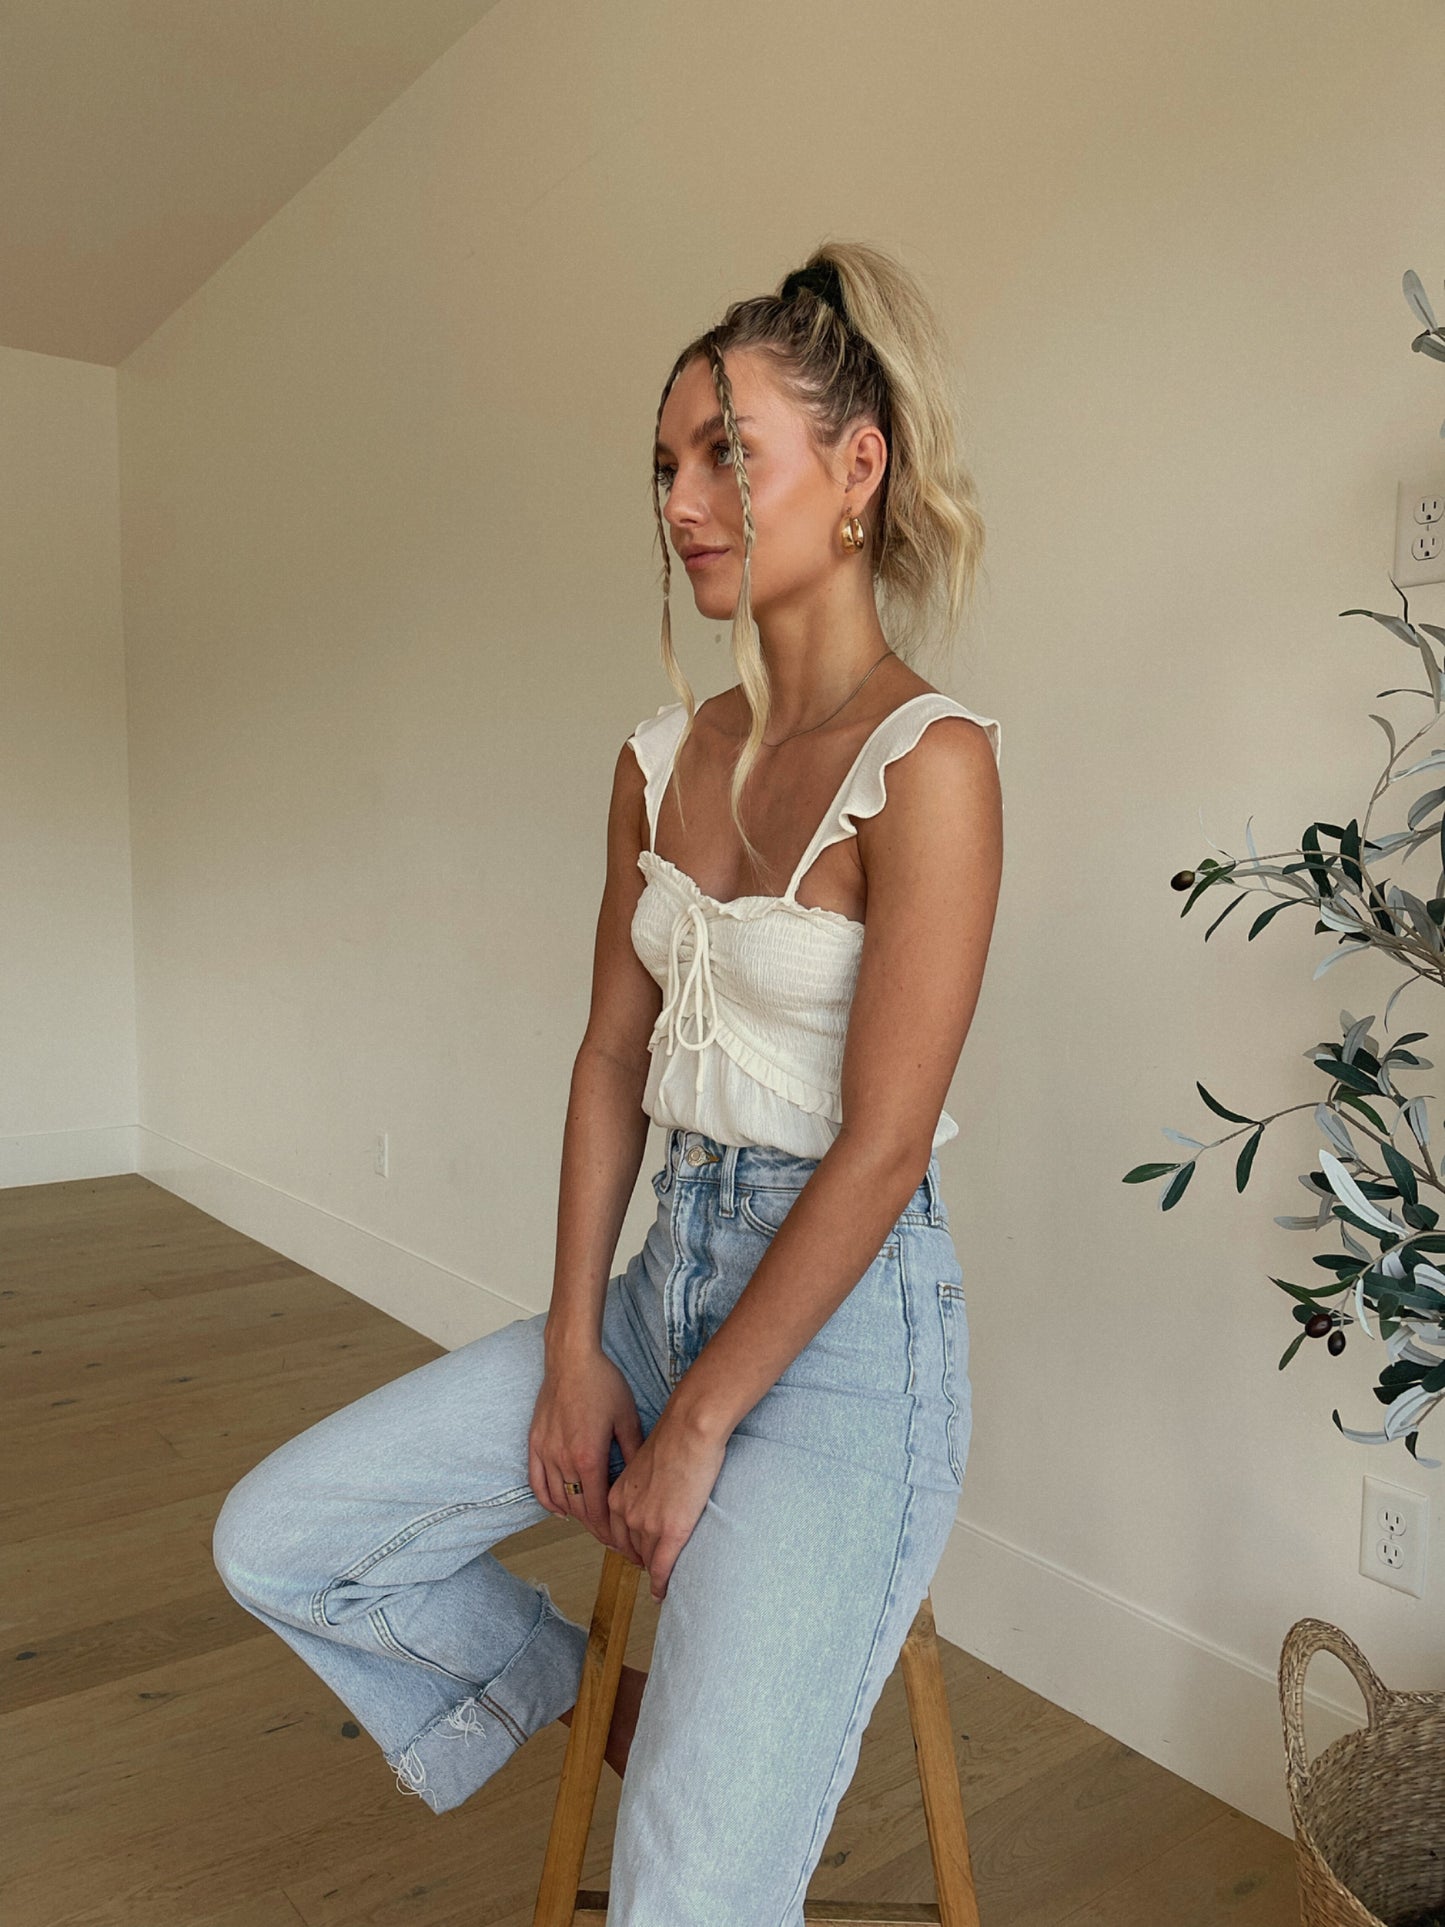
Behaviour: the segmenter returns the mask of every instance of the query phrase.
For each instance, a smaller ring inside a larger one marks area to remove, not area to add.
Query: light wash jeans
[[[935,1159],[860,1282],[731,1434],[713,1491],[671,1573],[620,1799],[611,1865],[608,1927],[800,1927],[805,1891],[856,1765],[862,1735],[954,1525],[971,1430],[965,1301]],[[550,1515],[529,1486],[527,1441],[544,1367],[543,1313],[518,1319],[375,1390],[279,1447],[229,1493],[215,1527],[215,1561],[228,1590],[319,1673],[378,1743],[402,1786],[443,1814],[480,1789],[529,1737],[575,1704],[588,1631],[560,1614],[545,1586],[511,1574],[491,1549]],[[607,1286],[601,1342],[633,1391],[644,1435],[740,1295],[816,1162],[771,1148],[726,1146],[695,1130],[672,1129],[654,1187],[659,1207],[642,1249]],[[614,1437],[609,1477],[625,1465]]]

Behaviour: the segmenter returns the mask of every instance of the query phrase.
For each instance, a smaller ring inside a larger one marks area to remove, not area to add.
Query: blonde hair
[[[765,868],[741,821],[740,798],[765,737],[770,711],[770,687],[752,612],[750,586],[754,528],[750,492],[723,355],[730,349],[763,350],[782,390],[801,408],[819,452],[830,450],[861,420],[880,427],[889,451],[884,479],[863,514],[875,591],[896,652],[904,656],[937,629],[954,630],[962,616],[981,563],[985,530],[971,475],[959,457],[948,385],[948,355],[941,330],[917,280],[892,256],[861,242],[833,241],[822,244],[772,293],[739,300],[680,352],[664,385],[658,409],[658,434],[665,402],[682,370],[699,354],[708,357],[742,504],[744,560],[731,637],[733,658],[753,720],[731,777],[730,810],[749,858],[759,870]],[[662,556],[661,650],[664,668],[688,711],[673,768],[673,778],[696,715],[696,701],[673,649],[670,620],[670,556],[655,462],[651,490]],[[842,294],[845,314],[816,289],[820,283]]]

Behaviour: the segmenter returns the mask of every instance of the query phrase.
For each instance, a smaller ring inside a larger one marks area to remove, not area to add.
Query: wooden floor
[[[438,1349],[400,1324],[134,1175],[0,1191],[0,1389],[5,1477],[0,1565],[8,1638],[0,1719],[0,1920],[12,1927],[527,1927],[568,1730],[558,1722],[532,1738],[471,1802],[441,1818],[398,1792],[376,1746],[297,1656],[232,1602],[211,1567],[210,1528],[229,1485],[274,1446],[320,1416],[432,1356]],[[944,1642],[943,1651],[984,1927],[1298,1927],[1290,1843]],[[885,1688],[811,1890],[813,1897],[929,1901],[933,1894],[903,1687],[896,1673]],[[583,1529],[551,1520],[503,1544],[506,1564],[549,1585],[560,1608],[585,1625],[603,1550]],[[605,1886],[620,1781],[606,1768],[583,1885]],[[646,1666],[658,1609],[639,1587],[629,1659]]]

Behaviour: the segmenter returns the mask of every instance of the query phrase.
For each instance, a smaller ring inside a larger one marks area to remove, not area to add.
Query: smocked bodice
[[[642,1106],[656,1122],[700,1130],[719,1142],[773,1145],[809,1158],[823,1155],[842,1121],[840,1090],[844,1046],[865,926],[833,910],[798,904],[795,891],[823,848],[856,832],[855,820],[876,814],[886,802],[885,766],[913,746],[929,722],[941,714],[961,714],[985,726],[997,758],[1002,727],[940,693],[924,692],[885,716],[864,744],[781,896],[758,895],[718,901],[655,849],[658,814],[686,718],[685,704],[664,705],[629,738],[644,773],[649,843],[637,859],[646,880],[630,928],[635,950],[664,993],[662,1008],[649,1040],[650,1068]],[[945,1109],[934,1132],[935,1147],[956,1135],[958,1127]]]

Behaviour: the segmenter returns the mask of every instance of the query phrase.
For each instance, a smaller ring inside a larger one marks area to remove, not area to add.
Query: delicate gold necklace
[[[839,713],[859,692],[863,686],[879,665],[893,652],[889,648],[875,661],[860,683],[836,709],[816,723],[792,732],[787,736],[771,743],[764,741],[762,747],[777,747],[799,735],[820,727]]]

